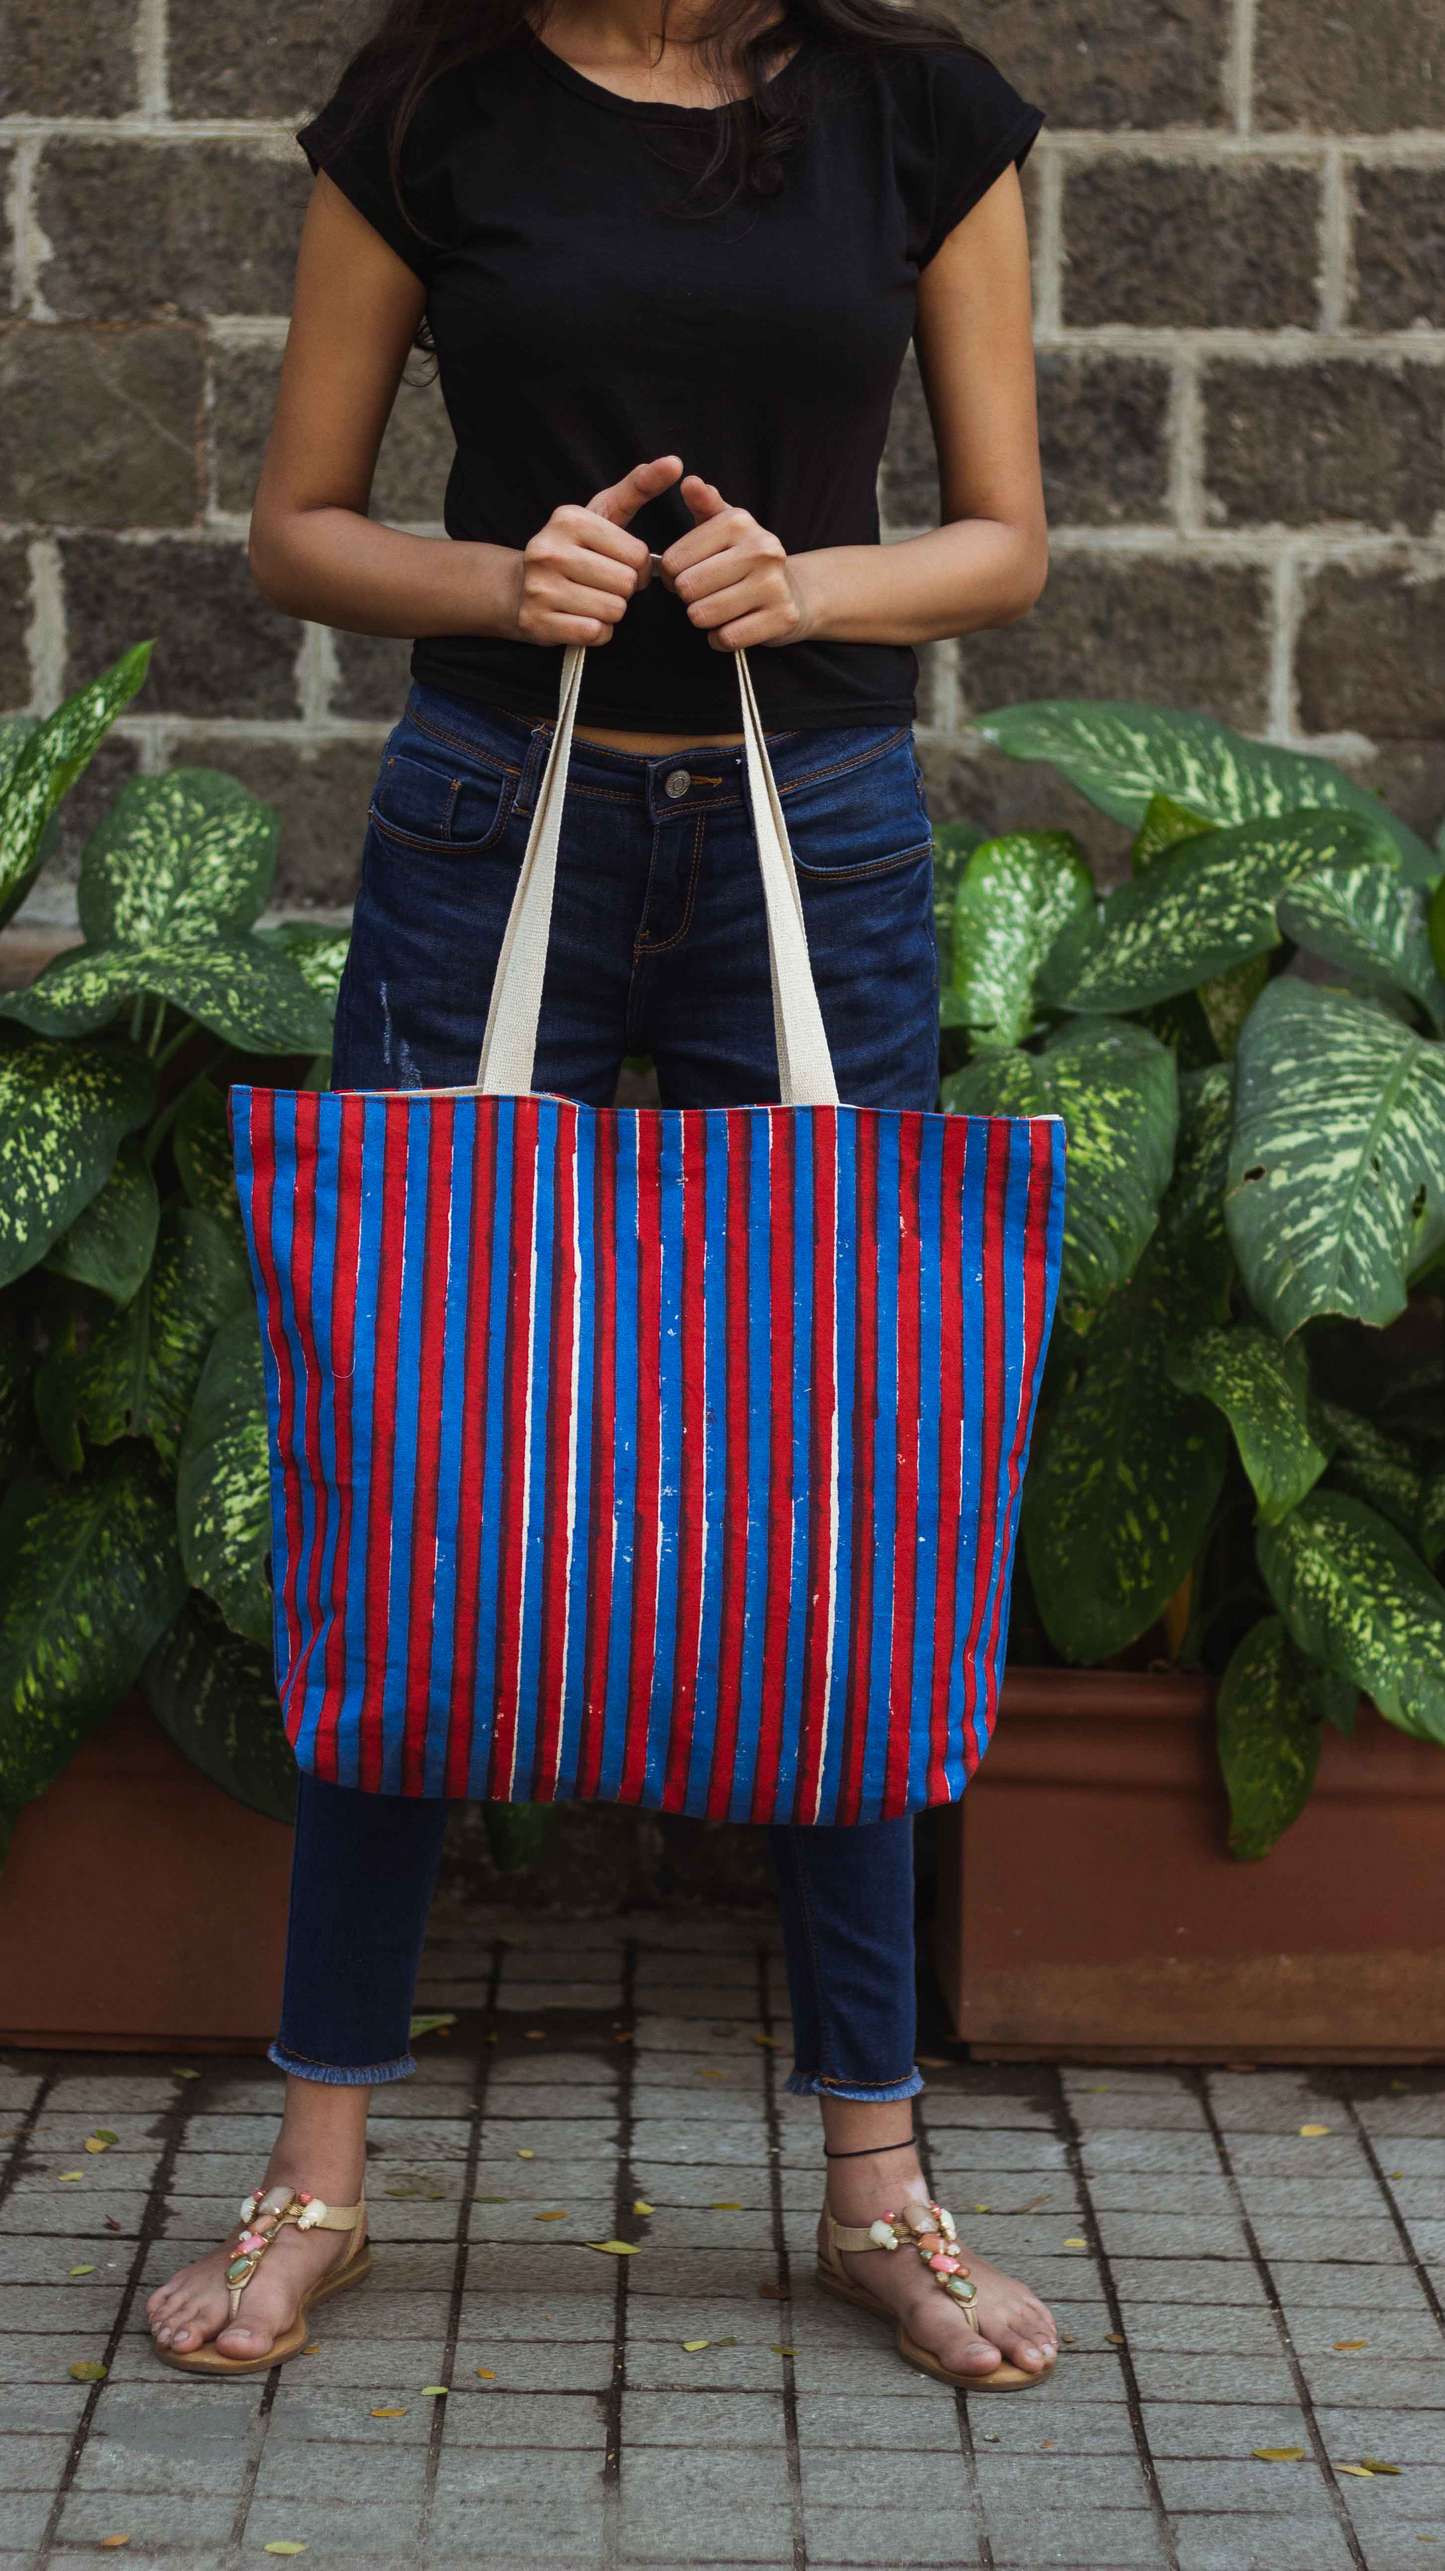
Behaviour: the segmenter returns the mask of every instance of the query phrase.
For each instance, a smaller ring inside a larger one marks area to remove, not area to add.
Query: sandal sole
[[[913,2341],[893,2310],[876,2297],[830,2269],[820,2257],[816,2269],[817,2282],[825,2292],[885,2322],[893,2329],[898,2354],[910,2366],[959,2391],[1001,2393],[1033,2388],[1046,2381],[1053,2371],[1052,2365],[1037,2375],[1005,2363],[986,2375],[967,2374],[945,2367],[937,2357]]]
[[[331,2297],[365,2281],[371,2270],[371,2250],[368,2242],[357,2256],[320,2280],[303,2299],[291,2329],[278,2339],[264,2356],[246,2360],[227,2357],[207,2346],[191,2353],[179,2353],[154,2345],[154,2352],[160,2361],[176,2370],[195,2375],[235,2377],[263,2374],[303,2352],[307,2337],[307,2324],[311,2311]]]

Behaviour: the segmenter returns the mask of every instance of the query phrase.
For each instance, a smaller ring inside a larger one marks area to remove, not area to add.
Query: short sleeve
[[[920,269],[931,260],[948,236],[1011,165],[1021,168],[1044,121],[1044,111],[1027,103],[986,58],[961,48],[930,53],[928,88],[932,112],[933,193],[924,238],[917,256]]]
[[[390,101],[367,98],[353,78],[346,78],[323,110],[300,129],[296,137],[314,172],[324,172],[387,244],[426,283],[440,249],[445,246],[449,189],[425,97],[404,138],[398,186],[393,177],[390,149]]]

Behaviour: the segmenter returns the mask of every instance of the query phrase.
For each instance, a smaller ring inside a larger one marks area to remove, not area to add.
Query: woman
[[[569,644],[587,645],[535,1085],[605,1107],[626,1053],[651,1052],[666,1105],[758,1103],[778,1096],[764,913],[738,758],[735,649],[748,647],[798,867],[810,950],[842,1098],[925,1111],[936,1104],[936,978],[928,822],[911,735],[917,645],[1022,616],[1045,578],[1025,227],[1018,171],[1042,119],[947,25],[871,0],[550,0],[397,0],[302,143],[316,171],[275,425],[254,511],[252,568],[273,605],[350,631],[415,637],[412,696],[383,756],[335,1037],[339,1087],[469,1085]],[[406,2030],[446,1806],[301,1778],[284,2017],[272,2058],[289,2074],[282,2128],[243,2239],[181,2271],[148,2305],[157,2350],[189,2370],[259,2369],[302,2344],[305,2301],[364,2274],[362,2186],[368,2093],[411,2070]],[[1056,2359],[1055,2324],[1029,2291],[955,2245],[928,2197],[911,2139],[915,2069],[910,1823],[773,1830],[798,2054],[789,2088],[820,2097],[829,2176],[819,2238],[825,2284],[898,2322],[903,2353],[953,2382],[1004,2387],[1036,2381]],[[366,516],[374,462],[408,352],[425,326],[458,442],[442,540],[377,526]],[[943,526],[882,548],[873,493],[893,393],[913,336],[939,450]],[[910,2211],[917,2258],[890,2257],[868,2227]]]

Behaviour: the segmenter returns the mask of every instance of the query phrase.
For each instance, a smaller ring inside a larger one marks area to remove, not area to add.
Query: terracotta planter
[[[1212,1689],[1205,1680],[1108,1672],[1010,1671],[994,1744],[961,1804],[944,1817],[936,1960],[954,2026],[980,2059],[1443,2062],[1445,2054],[1445,1750],[1406,1738],[1364,1706],[1353,1741],[1328,1728],[1311,1805],[1265,1861],[1240,1865],[1225,1852],[1226,1804],[1213,1752]]]
[[[260,2051],[270,2041],[279,2015],[292,1833],[240,1805],[203,1777],[173,1746],[138,1699],[121,1708],[48,1791],[20,1813],[0,1881],[0,2041],[32,2046],[119,2050]]]

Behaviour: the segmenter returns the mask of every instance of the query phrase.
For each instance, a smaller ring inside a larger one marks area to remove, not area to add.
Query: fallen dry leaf
[[[1337,2472],[1359,2478],[1373,2478],[1372,2474],[1366,2467],[1342,2463],[1333,2467]]]
[[[99,2549],[119,2549],[129,2544],[131,2538],[128,2533],[114,2533],[99,2539]]]
[[[533,2159],[536,2155],[534,2149],[519,2147],[517,2151],[517,2156],[522,2159],[527,2160]]]
[[[86,2141],[85,2146],[86,2151],[92,2153],[100,2153],[118,2144],[119,2138],[114,2132],[107,2129],[97,2128]]]
[[[697,2340],[681,2343],[685,2353],[696,2353],[708,2347],[711,2343],[706,2339],[697,2339]]]
[[[394,2419],[408,2416],[408,2409],[404,2407],[392,2407],[390,2408],[373,2408],[369,2414],[376,2419]]]
[[[104,2363],[98,2360],[79,2360],[71,2363],[67,2369],[70,2379],[79,2382],[99,2382],[106,2378],[108,2370]]]
[[[320,2352],[320,2343],[310,2343],[302,2349],[301,2353],[308,2356]]]
[[[650,2215],[655,2211],[655,2207],[647,2201],[639,2198],[633,2201],[633,2212],[637,2215]]]
[[[796,2355],[796,2349],[790,2345],[771,2343],[769,2351],[783,2357],[790,2357]]]
[[[510,2201],[505,2195],[482,2195],[472,2198],[473,2203],[489,2205],[504,2204]]]
[[[986,2214],[990,2209],[989,2205],[985,2203],[976,2203],[974,2209],[977,2214]]]
[[[77,2169],[59,2173],[58,2183],[68,2183],[81,2180],[84,2174],[82,2170]]]
[[[631,2044],[634,2040],[634,2035],[630,2030],[614,2033],[612,2040],[615,2044],[622,2045]]]
[[[90,2263],[73,2266],[68,2272],[71,2278],[86,2276],[95,2273],[95,2263]]]
[[[1353,2352],[1365,2349],[1369,2344],[1368,2340],[1361,2340],[1333,2343],[1335,2352]]]
[[[1106,2094],[1110,2084],[1104,2083],[1088,2084],[1081,2088],[1079,2094]]]
[[[545,2040],[545,2030],[534,2029],[525,2031],[525,2040]]]
[[[915,2058],[918,2067],[927,2068],[945,2068],[952,2067],[952,2061],[950,2057],[942,2057],[918,2054]]]
[[[1062,2245],[1065,2250],[1080,2250],[1087,2249],[1088,2245],[1086,2238],[1078,2236],[1072,2236],[1065,2239]]]
[[[561,2219],[566,2219],[568,2209],[555,2209],[537,2213],[533,2219],[539,2222],[549,2222]]]
[[[1409,2083],[1402,2079],[1392,2079],[1389,2084],[1390,2090],[1402,2093],[1408,2089]]]
[[[702,2066],[699,2070],[699,2076],[710,2079],[719,2080],[725,2080],[729,2075],[723,2070]]]
[[[309,2549],[307,2542],[291,2540],[275,2540],[265,2545],[262,2549],[269,2555],[291,2557],[299,2556]]]
[[[588,2242],[584,2245],[596,2251],[619,2256],[628,2256],[637,2254],[637,2245],[631,2244],[615,2239]]]
[[[1361,2466],[1374,2475],[1398,2476],[1403,2469],[1367,2453],[1358,2459]]]
[[[728,2200],[715,2200],[710,2205],[710,2210],[716,2210],[739,2211],[744,2210],[741,2204]]]
[[[785,2290],[777,2284],[765,2281],[757,2286],[757,2295],[763,2299],[780,2302],[788,2299]]]
[[[1310,2123],[1300,2126],[1299,2131],[1301,2138],[1320,2138],[1328,2135],[1331,2130],[1327,2125],[1316,2123]]]
[[[773,2050],[781,2049],[781,2039],[773,2036],[761,2033],[755,2033],[752,2039],[754,2043],[760,2047]]]
[[[456,2012],[430,2012],[414,2014],[411,2018],[409,2028],[409,2040],[414,2043],[431,2032],[448,2033],[456,2021]]]
[[[1051,2439],[1046,2439],[1041,2442],[1040,2451],[1053,2451],[1055,2446],[1055,2441]]]
[[[421,2398],[439,2398],[448,2396],[450,2387],[442,2384],[421,2387]]]
[[[103,2218],[105,2227],[113,2232],[119,2233],[123,2228],[118,2218],[108,2215]]]
[[[193,2080],[202,2076],[195,2069],[182,2066],[171,2066],[171,2076],[186,2080]]]
[[[493,2382],[497,2380],[496,2371],[479,2366],[475,2371],[477,2376],[480,2380]]]
[[[1271,2463],[1302,2460],[1305,2450],[1298,2446],[1268,2448],[1256,2447],[1250,2451],[1254,2457]]]
[[[1127,2344],[1125,2335],[1111,2332],[1105,2334],[1107,2344],[1121,2347]]]
[[[735,2347],[738,2343],[736,2336],[726,2336],[709,2343],[718,2348],[726,2348]]]

